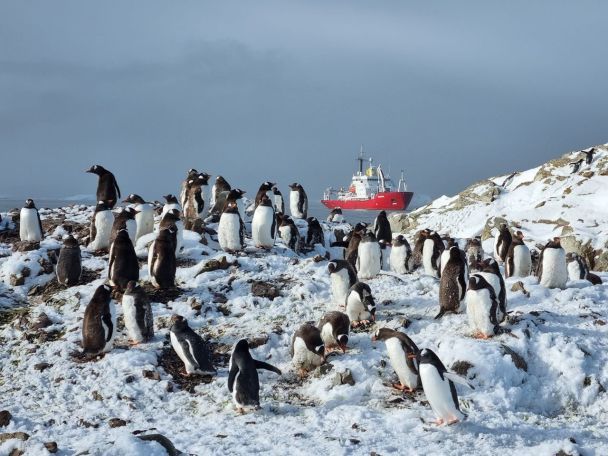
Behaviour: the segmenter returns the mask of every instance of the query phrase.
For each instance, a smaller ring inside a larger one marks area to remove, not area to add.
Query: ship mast
[[[362,175],[363,173],[363,163],[365,159],[364,157],[363,146],[361,143],[359,155],[356,160],[359,162],[359,174]]]

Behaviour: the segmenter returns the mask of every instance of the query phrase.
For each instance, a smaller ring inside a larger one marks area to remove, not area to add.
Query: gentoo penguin
[[[596,152],[595,148],[592,148],[588,151],[583,151],[585,154],[586,155],[585,160],[587,165],[589,165],[592,163],[593,159],[593,157]]]
[[[560,237],[557,237],[548,242],[542,250],[539,262],[539,272],[538,270],[539,283],[546,288],[558,288],[565,289],[568,278],[568,272],[565,252],[561,245]]]
[[[132,243],[135,244],[136,239],[137,227],[136,219],[135,218],[138,213],[135,209],[131,207],[119,209],[119,212],[115,213],[114,221],[112,227],[110,239],[110,243],[113,242],[118,232],[119,231],[124,229],[127,230],[129,237]]]
[[[218,227],[218,241],[222,249],[227,252],[234,252],[242,250],[244,246],[244,224],[239,213],[237,204],[233,202],[228,203],[221,216]]]
[[[423,255],[422,262],[425,270],[425,274],[438,278],[440,275],[440,263],[441,253],[445,250],[445,246],[438,233],[436,232],[431,232],[425,239],[423,246]]]
[[[90,227],[90,243],[88,247],[91,250],[104,250],[110,248],[110,240],[114,219],[114,214],[113,214],[110,206],[104,201],[99,201],[95,208]]]
[[[450,257],[450,251],[451,247],[456,246],[457,246],[456,242],[453,238],[449,237],[447,237],[443,239],[443,240],[445,248],[441,254],[440,259],[440,273],[442,274],[446,264]]]
[[[507,278],[512,277],[528,277],[531,273],[532,261],[529,248],[525,245],[523,233],[521,231],[517,231],[515,235],[514,235],[505,260],[505,275]]]
[[[324,233],[319,221],[314,217],[308,217],[307,220],[308,226],[306,240],[306,245],[311,247],[317,244],[325,245]]]
[[[598,276],[590,272],[587,263],[584,258],[577,254],[572,252],[568,252],[566,256],[569,278],[571,280],[580,280],[582,279],[590,281],[594,285],[602,284],[602,279]]]
[[[465,254],[467,259],[469,271],[477,270],[478,265],[483,259],[484,253],[480,237],[475,237],[467,240],[465,247]]]
[[[121,193],[114,175],[109,171],[99,165],[94,165],[84,172],[95,174],[99,177],[96,195],[96,200],[106,202],[111,209],[114,207],[121,195]]]
[[[281,371],[277,368],[265,362],[253,359],[250,352],[248,343],[245,339],[241,339],[234,346],[230,359],[228,371],[228,389],[232,394],[234,404],[241,411],[248,408],[258,409],[260,405],[259,398],[259,391],[260,387],[257,369],[263,369],[271,371],[281,375]]]
[[[439,287],[439,293],[440,311],[434,319],[438,319],[447,312],[459,313],[460,309],[460,302],[464,299],[466,290],[466,263],[458,246],[452,246],[449,250],[449,258],[441,275]]]
[[[148,268],[151,281],[155,287],[165,289],[175,287],[175,281],[176,269],[175,236],[176,234],[174,228],[161,229],[158,235],[149,248],[148,261]]]
[[[272,190],[274,197],[273,202],[274,200],[274,206],[276,211],[281,213],[285,213],[285,208],[284,199],[282,194],[279,189],[275,186],[274,187],[273,185]]]
[[[321,331],[311,323],[307,322],[300,326],[295,332],[292,338],[290,352],[293,364],[302,376],[307,372],[311,371],[325,362],[325,347],[321,335]]]
[[[343,215],[342,210],[341,208],[333,208],[327,218],[327,222],[330,223],[343,223],[344,219]]]
[[[357,262],[359,244],[360,244],[362,237],[365,233],[367,226],[363,223],[357,223],[354,228],[347,237],[348,241],[348,245],[345,252],[345,259],[350,262],[353,267],[356,268]]]
[[[110,249],[109,260],[109,284],[121,290],[125,289],[129,281],[133,280],[137,281],[139,278],[139,263],[132,243],[126,229],[122,229],[118,233]]]
[[[272,192],[272,188],[277,184],[267,181],[261,184],[255,197],[254,203],[254,207],[250,209],[252,213],[261,201],[262,195],[267,195],[269,199],[273,200],[272,199],[274,195]]]
[[[209,173],[199,173],[186,181],[186,185],[184,191],[184,197],[182,204],[184,218],[191,224],[201,217],[205,204],[205,195],[202,187],[208,186]]]
[[[399,234],[393,241],[390,256],[390,269],[397,274],[407,274],[412,272],[414,268],[412,251],[409,243],[403,235]]]
[[[501,264],[505,261],[510,245],[512,241],[512,236],[507,224],[501,223],[498,229],[498,234],[494,240],[494,258]]]
[[[210,212],[214,212],[221,213],[224,207],[221,208],[217,207],[218,196],[226,191],[226,195],[232,189],[230,184],[226,180],[223,176],[217,176],[214,184],[211,191]]]
[[[20,212],[19,226],[20,241],[39,242],[43,239],[44,232],[38,211],[32,199],[27,199],[24,206]]]
[[[405,334],[399,331],[387,328],[376,329],[371,341],[384,341],[391,364],[397,375],[400,382],[399,384],[393,384],[394,388],[409,393],[413,393],[419,386],[420,382],[417,363],[415,356],[419,351],[415,343]]]
[[[58,283],[65,286],[71,286],[77,284],[81,276],[82,268],[81,251],[77,240],[70,234],[64,239],[62,248],[60,250],[55,270]]]
[[[338,311],[331,311],[326,313],[319,322],[318,327],[321,332],[321,337],[325,346],[326,354],[336,348],[340,349],[343,353],[346,352],[350,327],[350,319],[346,314]]]
[[[382,264],[382,258],[380,246],[375,236],[372,232],[368,232],[363,235],[359,244],[358,249],[356,268],[360,279],[370,279],[375,277],[380,273]]]
[[[166,202],[164,205],[160,216],[161,220],[163,219],[167,212],[174,209],[178,210],[181,215],[182,209],[182,208],[180,204],[175,196],[171,194],[170,194],[163,196]]]
[[[499,304],[494,289],[480,274],[474,274],[469,278],[468,287],[466,294],[466,308],[469,324],[474,333],[474,337],[486,339],[492,336],[499,333],[498,318],[497,316]]]
[[[460,421],[466,416],[460,411],[457,394],[454,382],[473,388],[465,379],[453,373],[449,373],[443,364],[434,352],[429,349],[424,349],[417,354],[418,368],[423,389],[426,397],[437,418],[436,424],[441,425],[445,423],[450,425]]]
[[[579,159],[579,160],[569,163],[572,167],[571,175],[572,174],[574,174],[578,172],[584,160],[583,158]]]
[[[97,355],[111,350],[116,330],[116,318],[115,307],[111,297],[111,288],[107,285],[101,285],[96,290],[91,300],[86,307],[84,314],[82,330],[82,345],[85,353],[93,355]]]
[[[300,235],[298,230],[292,218],[286,215],[283,215],[279,227],[279,233],[281,238],[287,247],[297,252],[299,251],[300,243]]]
[[[390,271],[390,259],[392,248],[392,243],[388,243],[384,240],[379,240],[378,244],[380,248],[381,256],[381,270],[386,271]]]
[[[388,220],[386,212],[382,210],[375,219],[373,227],[373,231],[378,241],[384,240],[389,246],[392,242],[392,232],[390,224]]]
[[[251,228],[252,230],[252,237],[255,247],[260,248],[269,249],[273,247],[277,229],[275,210],[269,198],[264,194],[259,205],[255,210],[253,215]]]
[[[346,301],[346,313],[350,320],[352,328],[375,320],[376,305],[372,295],[370,287],[366,284],[362,282],[357,282],[349,289]]]
[[[507,304],[506,291],[506,286],[497,261],[491,258],[488,258],[480,263],[479,270],[476,274],[483,277],[493,288],[498,302],[497,318],[499,323],[505,320]]]
[[[345,260],[331,260],[328,265],[328,270],[330,277],[332,300],[335,305],[339,308],[344,309],[349,290],[357,281],[357,274],[355,270],[349,262]]]
[[[199,335],[190,328],[186,319],[178,315],[174,315],[171,319],[170,338],[172,347],[185,366],[186,375],[194,374],[212,376],[217,372],[212,363],[212,354],[208,345]]]
[[[183,241],[184,224],[180,217],[180,213],[178,209],[170,209],[161,219],[158,228],[159,232],[165,229],[169,229],[170,228],[174,230],[175,249],[176,257],[180,252],[182,247]]]
[[[423,266],[423,253],[425,241],[430,237],[431,230],[427,229],[423,229],[416,234],[415,239],[414,248],[412,253],[413,255],[413,261],[414,269],[416,269]]]
[[[129,281],[121,300],[124,319],[124,323],[128,333],[131,344],[137,344],[148,341],[154,336],[153,321],[153,315],[150,301],[144,290],[134,281]]]
[[[232,203],[236,204],[240,213],[242,210],[242,206],[243,196],[246,192],[240,189],[230,189],[232,190],[220,192],[216,196],[216,203],[211,211],[212,213],[212,217],[211,222],[217,222],[221,216],[228,203]]]
[[[190,169],[189,169],[186,177],[184,181],[182,181],[181,185],[179,201],[181,205],[182,208],[185,207],[186,197],[187,197],[186,193],[187,191],[188,181],[192,179],[199,174],[197,170],[193,168],[192,168]]]
[[[153,232],[154,228],[154,208],[152,204],[144,201],[142,197],[136,194],[130,194],[123,202],[131,204],[131,206],[136,212],[135,216],[136,228],[135,241],[143,236]]]
[[[290,195],[290,210],[291,216],[295,219],[306,219],[308,215],[308,199],[306,193],[300,183],[294,183],[288,186],[291,188]]]

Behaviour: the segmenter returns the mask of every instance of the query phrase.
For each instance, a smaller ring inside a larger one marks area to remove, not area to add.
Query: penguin
[[[244,247],[244,225],[235,202],[229,202],[221,216],[218,227],[218,241],[222,249],[227,252],[234,252],[242,250]]]
[[[112,209],[115,205],[121,196],[120,190],[114,175],[109,171],[100,165],[94,165],[84,172],[95,174],[99,177],[96,193],[96,201],[104,201]]]
[[[590,272],[587,264],[584,258],[577,254],[569,251],[566,255],[567,267],[570,280],[586,280],[590,281],[594,285],[602,284],[602,281],[600,277]]]
[[[341,208],[333,208],[327,218],[327,222],[330,223],[343,223],[344,221],[343,213]]]
[[[362,237],[365,233],[366,229],[366,225],[362,223],[357,223],[352,231],[348,234],[348,245],[345,252],[345,259],[350,262],[352,266],[356,269],[357,265],[358,250]]]
[[[444,365],[433,351],[429,349],[423,349],[416,356],[420,378],[425,395],[429,403],[437,418],[436,424],[441,425],[445,423],[449,425],[456,423],[462,420],[466,417],[460,410],[458,401],[458,397],[454,383],[455,382],[465,385],[473,390],[473,387],[463,378],[455,374],[448,372]]]
[[[131,242],[135,245],[137,229],[137,225],[135,217],[138,215],[138,211],[131,207],[126,208],[122,209],[117,213],[115,215],[112,227],[110,239],[110,243],[112,243],[117,235],[118,231],[125,229],[127,230]]]
[[[505,261],[510,245],[512,241],[512,236],[510,231],[506,223],[501,223],[498,229],[499,233],[494,240],[494,257],[501,265]]]
[[[274,200],[274,204],[275,210],[276,212],[285,213],[285,208],[284,199],[282,194],[276,186],[272,186],[272,190],[274,197],[273,202]]]
[[[261,184],[255,197],[254,203],[254,207],[249,209],[252,213],[261,201],[262,195],[267,195],[269,199],[273,200],[272,199],[274,195],[272,192],[272,188],[277,184],[267,181]]]
[[[572,174],[574,174],[578,172],[584,160],[583,158],[580,159],[573,162],[569,163],[572,167],[571,175]]]
[[[435,319],[439,319],[447,312],[452,312],[456,313],[460,312],[461,302],[465,297],[467,280],[466,273],[466,263],[458,246],[452,246],[449,250],[449,258],[441,275],[439,286],[439,292],[440,312],[436,315]]]
[[[239,212],[242,212],[242,206],[243,196],[246,192],[240,189],[230,189],[232,190],[220,192],[216,196],[216,203],[213,208],[210,212],[212,213],[211,217],[210,222],[214,223],[218,222],[221,215],[226,207],[228,203],[232,203],[236,204],[239,209]]]
[[[474,274],[469,278],[468,289],[466,293],[466,308],[469,324],[476,338],[486,339],[499,333],[498,312],[499,304],[494,288],[479,274]]]
[[[390,259],[392,248],[392,243],[388,243],[384,240],[379,240],[378,244],[380,248],[381,258],[381,271],[390,271]]]
[[[202,187],[208,186],[209,174],[205,173],[199,173],[186,181],[186,185],[184,191],[184,198],[182,202],[183,214],[185,219],[192,225],[197,219],[201,218],[201,214],[203,213],[205,204],[205,195]]]
[[[373,231],[378,241],[384,240],[388,246],[392,243],[392,232],[390,224],[387,217],[386,211],[383,210],[379,213],[374,222]]]
[[[198,334],[189,327],[187,320],[183,316],[175,315],[171,318],[170,339],[172,347],[185,366],[186,376],[193,374],[209,376],[214,376],[217,372],[212,363],[212,354],[208,345]]]
[[[351,327],[356,327],[360,325],[369,323],[371,321],[375,321],[376,304],[375,304],[370,287],[366,284],[362,282],[357,282],[349,289],[346,301],[346,312],[351,322]]]
[[[20,212],[19,227],[20,241],[37,242],[42,241],[44,234],[39,213],[32,199],[27,199],[24,206]]]
[[[330,277],[332,300],[339,308],[345,308],[346,299],[350,289],[358,281],[356,272],[350,263],[345,260],[331,260],[328,265],[328,270]]]
[[[274,245],[275,239],[277,228],[276,229],[277,222],[274,208],[269,198],[265,195],[264,195],[254,213],[251,226],[253,242],[256,248],[271,249]]]
[[[139,263],[132,243],[126,229],[122,229],[118,233],[110,249],[108,274],[110,285],[121,290],[125,289],[129,281],[133,280],[137,281],[139,278]]]
[[[403,235],[399,234],[393,241],[390,256],[390,270],[398,274],[408,274],[414,271],[414,261],[411,248],[409,243]]]
[[[465,254],[467,259],[469,271],[473,271],[477,268],[479,263],[483,260],[484,253],[480,237],[467,239],[465,247]]]
[[[325,346],[325,353],[326,355],[336,348],[340,350],[344,353],[346,352],[349,338],[350,322],[348,315],[338,311],[330,311],[325,314],[318,323],[318,327],[321,333],[321,337]]]
[[[300,375],[303,376],[308,372],[313,370],[325,362],[325,346],[322,339],[320,330],[311,323],[307,322],[300,326],[295,332],[292,337],[290,353],[295,368],[299,370]]]
[[[450,248],[457,245],[454,239],[450,237],[446,237],[443,241],[445,249],[445,250],[442,251],[440,258],[440,275],[442,274],[446,264],[449,259],[450,255]]]
[[[357,261],[356,266],[359,278],[364,279],[370,279],[375,277],[380,273],[382,264],[382,258],[380,246],[373,232],[368,232],[363,235],[358,247]]]
[[[306,219],[308,215],[308,199],[306,193],[303,188],[301,184],[295,183],[289,185],[290,189],[290,210],[291,216],[295,219]]]
[[[163,196],[166,202],[164,205],[160,216],[161,220],[163,219],[167,212],[174,209],[178,210],[181,215],[182,209],[182,208],[180,204],[175,196],[171,194],[170,194]]]
[[[476,274],[483,277],[493,288],[498,302],[497,318],[499,323],[503,322],[506,317],[507,304],[506,291],[506,286],[497,261],[491,258],[488,258],[480,263],[479,270]]]
[[[173,233],[174,239],[175,254],[178,256],[181,250],[183,244],[183,240],[184,224],[180,217],[180,213],[178,209],[171,209],[163,216],[159,224],[158,229],[159,232],[166,229],[172,229],[176,232]]]
[[[80,279],[82,272],[82,263],[80,247],[77,240],[70,234],[64,239],[62,248],[60,250],[55,270],[58,283],[65,286],[72,286],[77,284]]]
[[[217,176],[214,184],[211,191],[210,212],[215,212],[220,213],[223,211],[223,207],[217,207],[218,199],[219,195],[225,192],[227,194],[232,188],[230,184],[226,180],[223,176]]]
[[[230,359],[228,371],[228,390],[232,395],[235,406],[241,411],[250,408],[256,409],[260,407],[259,392],[260,387],[257,369],[263,369],[274,372],[281,376],[281,371],[277,368],[265,362],[253,359],[250,352],[248,343],[245,339],[241,339],[234,346]]]
[[[132,280],[127,283],[126,289],[121,301],[124,318],[124,323],[131,342],[134,345],[151,340],[154,336],[153,321],[153,315],[150,301],[143,288],[138,285],[137,282]]]
[[[193,168],[192,168],[190,169],[189,169],[186,177],[184,181],[182,181],[180,191],[180,196],[179,201],[181,205],[182,208],[185,207],[187,197],[187,193],[188,181],[195,178],[198,174],[199,174],[197,170]]]
[[[309,217],[305,220],[307,220],[308,226],[306,240],[306,246],[312,247],[316,244],[321,244],[324,248],[325,242],[324,233],[319,221],[314,217]]]
[[[423,266],[423,255],[424,245],[426,241],[429,237],[431,232],[429,229],[423,229],[416,234],[413,252],[413,263],[414,269],[416,269]]]
[[[592,161],[593,161],[593,157],[596,152],[596,148],[592,148],[588,151],[582,151],[585,153],[586,157],[585,156],[585,161],[587,165],[591,165]]]
[[[538,275],[540,284],[547,288],[556,288],[565,289],[568,279],[568,271],[565,252],[561,245],[560,237],[557,237],[547,243],[540,254]]]
[[[438,278],[440,275],[440,262],[441,254],[445,249],[443,242],[437,232],[430,232],[426,238],[423,245],[422,262],[425,270],[425,274]]]
[[[154,228],[154,208],[152,204],[144,201],[142,197],[136,194],[130,194],[123,202],[131,204],[131,207],[136,211],[135,216],[136,227],[135,242],[141,237],[153,232]]]
[[[110,246],[110,240],[114,219],[114,214],[113,214],[110,206],[104,201],[99,201],[95,208],[91,222],[90,229],[90,243],[88,248],[95,251],[100,250],[107,250]]]
[[[283,241],[287,247],[295,251],[296,253],[299,252],[300,240],[300,235],[298,230],[293,220],[288,215],[284,215],[281,220],[279,227],[279,233]]]
[[[91,300],[86,307],[84,314],[82,330],[82,345],[84,353],[91,355],[97,355],[111,350],[116,330],[116,319],[115,306],[111,298],[111,288],[107,285],[101,285],[96,290]]]
[[[160,230],[158,235],[149,248],[148,261],[148,267],[149,273],[153,286],[164,289],[175,287],[176,268],[175,237],[175,230],[171,228]]]
[[[418,347],[407,335],[402,332],[387,328],[381,328],[376,330],[372,337],[372,342],[381,341],[385,342],[386,347],[390,362],[398,377],[400,383],[391,385],[395,388],[406,393],[414,393],[416,389],[420,387],[420,381],[417,363],[415,356],[419,351]]]
[[[521,231],[517,231],[515,235],[514,235],[505,260],[505,275],[507,278],[512,277],[526,277],[531,274],[532,260],[529,248],[524,244],[524,236]]]

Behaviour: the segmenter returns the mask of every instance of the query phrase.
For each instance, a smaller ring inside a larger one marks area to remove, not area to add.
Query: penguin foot
[[[298,374],[301,379],[305,378],[308,374],[308,373],[305,369],[301,368],[298,370]]]
[[[443,425],[444,424],[444,420],[440,418],[439,418],[435,420],[435,424],[439,426]]]
[[[486,340],[490,338],[491,337],[486,335],[479,332],[478,332],[473,335],[473,338],[478,339]]]
[[[405,393],[413,393],[415,390],[408,387],[400,383],[395,383],[391,385],[394,388]]]
[[[460,420],[456,418],[449,420],[447,423],[448,426],[451,425],[455,424],[459,422],[460,422]]]

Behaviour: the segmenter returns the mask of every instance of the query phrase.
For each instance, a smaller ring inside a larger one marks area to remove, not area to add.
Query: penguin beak
[[[416,356],[418,355],[411,353],[407,355],[407,358],[410,359],[414,360],[418,357]]]
[[[92,168],[90,168],[83,171],[87,173],[91,173],[93,172]]]

